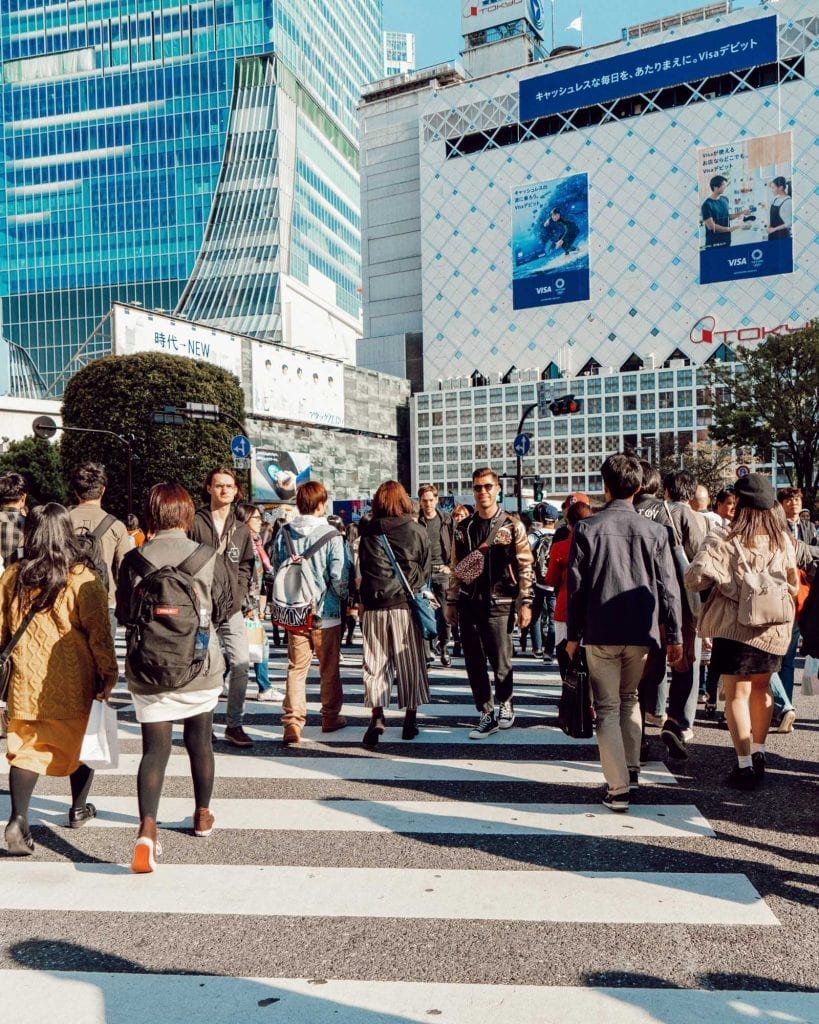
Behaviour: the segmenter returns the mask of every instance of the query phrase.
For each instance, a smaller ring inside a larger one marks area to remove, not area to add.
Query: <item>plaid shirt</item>
[[[0,507],[0,554],[6,567],[18,559],[18,550],[22,548],[25,517],[14,507]]]

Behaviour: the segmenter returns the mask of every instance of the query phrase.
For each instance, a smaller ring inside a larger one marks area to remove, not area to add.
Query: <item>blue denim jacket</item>
[[[335,538],[320,548],[308,562],[320,599],[317,612],[322,621],[343,619],[348,594],[349,574],[349,556],[346,544],[341,534],[327,523],[326,518],[308,515],[299,515],[281,529],[276,538],[273,553],[273,569],[278,569],[288,557],[288,550],[283,534],[283,530],[289,530],[292,543],[297,554],[302,553],[328,531],[335,532]]]

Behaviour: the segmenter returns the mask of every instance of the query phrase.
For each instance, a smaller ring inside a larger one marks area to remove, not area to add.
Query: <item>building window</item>
[[[653,373],[642,374],[640,380],[640,388],[641,392],[652,391],[655,389],[655,374]]]
[[[602,412],[602,398],[588,398],[586,405],[587,413],[592,414],[598,414]]]
[[[659,393],[659,409],[668,409],[674,407],[674,393],[671,391],[664,391]]]
[[[645,393],[641,395],[641,409],[646,410],[655,409],[655,393]]]
[[[630,411],[635,411],[637,408],[637,398],[636,394],[623,395],[622,406],[623,410],[627,412]]]
[[[620,430],[620,420],[618,415],[613,416],[605,416],[605,428],[606,434],[619,434]]]
[[[643,413],[641,417],[641,430],[652,430],[656,429],[656,418],[653,413],[647,414]]]
[[[635,374],[629,374],[622,377],[622,391],[625,393],[637,391],[637,379]]]
[[[437,411],[432,413],[432,422],[433,426],[443,425],[443,411]]]
[[[587,421],[588,425],[588,434],[598,434],[602,433],[602,417],[598,416],[593,417],[589,417]]]
[[[618,393],[620,389],[620,381],[618,375],[610,375],[605,378],[605,393],[607,394]]]

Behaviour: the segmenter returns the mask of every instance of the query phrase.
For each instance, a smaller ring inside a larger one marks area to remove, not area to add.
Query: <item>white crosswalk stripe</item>
[[[593,741],[574,741],[563,735],[554,722],[559,689],[554,671],[536,668],[515,686],[516,727],[475,743],[467,736],[477,716],[462,672],[432,675],[433,704],[419,710],[419,737],[402,742],[399,711],[388,712],[388,727],[376,752],[364,752],[360,738],[370,711],[363,707],[359,656],[344,665],[347,729],[322,734],[316,680],[308,683],[308,723],[299,747],[282,749],[281,705],[248,700],[245,728],[256,744],[250,751],[227,750],[221,743],[225,703],[216,712],[216,831],[207,840],[192,837],[189,763],[182,747],[174,746],[159,815],[164,854],[151,877],[133,875],[127,866],[138,821],[135,790],[140,730],[125,699],[118,729],[123,748],[118,769],[97,773],[91,797],[99,813],[79,833],[64,828],[70,801],[60,779],[36,790],[30,815],[40,856],[0,863],[0,927],[15,914],[57,914],[94,954],[85,973],[64,956],[0,973],[4,1003],[24,1008],[31,1024],[60,1019],[61,1008],[71,1005],[70,1024],[144,1024],[147,1005],[158,1024],[207,1020],[209,1024],[282,1020],[297,1024],[395,1024],[441,1019],[442,1024],[589,1024],[688,1024],[695,1019],[811,1022],[813,993],[673,990],[667,988],[540,985],[478,984],[483,930],[493,925],[541,928],[586,927],[639,930],[663,927],[776,930],[780,920],[740,867],[711,869],[707,858],[696,859],[717,834],[665,765],[655,762],[641,767],[639,796],[627,814],[612,814],[598,802],[603,780]],[[229,943],[215,941],[204,973],[194,952],[221,923],[270,935],[273,949],[280,929],[287,929],[286,963],[312,965],[314,972],[236,971]],[[448,946],[414,938],[417,929],[457,927],[463,942],[474,932],[476,972],[453,971],[454,981],[443,983],[434,968],[447,959]],[[354,961],[325,971],[312,929],[354,929]],[[162,914],[163,928],[183,938],[161,972],[142,968],[161,933],[140,923]],[[371,958],[383,934],[397,923],[403,940],[387,977]],[[631,866],[643,843],[657,853],[645,871]],[[402,973],[403,956],[430,966],[422,978]],[[484,856],[460,865],[457,853],[475,848]],[[107,944],[113,947],[110,969],[96,966]],[[693,869],[677,868],[677,850],[692,858]],[[133,928],[142,945],[133,951],[128,936]],[[0,817],[8,813],[8,798],[0,793]],[[280,671],[270,681],[282,688]]]

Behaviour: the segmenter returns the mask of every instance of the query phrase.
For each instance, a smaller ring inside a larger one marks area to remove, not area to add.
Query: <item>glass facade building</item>
[[[325,321],[337,318],[339,326],[313,345],[329,352],[354,331],[359,317],[360,237],[356,108],[362,85],[380,76],[382,61],[381,0],[350,0],[351,16],[341,19],[324,0],[213,0],[189,3],[164,0],[93,0],[80,4],[41,0],[5,0],[0,9],[0,58],[2,65],[0,144],[0,293],[3,335],[26,351],[49,386],[59,392],[64,371],[116,299],[170,311],[264,339],[296,345],[307,340],[290,334],[281,296],[286,285],[308,310],[315,292]]]

